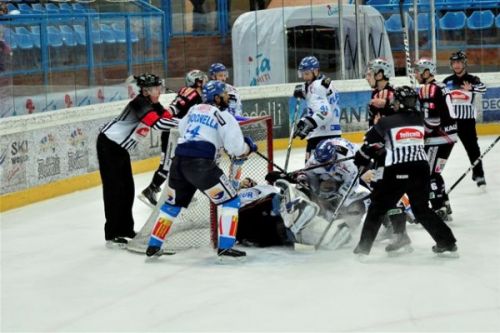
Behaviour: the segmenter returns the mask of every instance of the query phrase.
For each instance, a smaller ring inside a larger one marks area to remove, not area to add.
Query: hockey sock
[[[159,172],[156,172],[154,175],[150,186],[156,191],[154,192],[159,192],[161,186],[165,181],[167,177]],[[167,174],[168,176],[168,173]]]
[[[161,206],[159,216],[152,230],[148,245],[149,246],[161,247],[171,226],[173,222],[180,212],[181,207],[175,206],[166,203]]]
[[[222,204],[221,213],[219,218],[218,229],[219,233],[218,240],[218,245],[219,249],[229,249],[233,247],[235,243],[236,239],[236,234],[238,222],[238,212],[240,205],[240,200],[238,196],[229,201]]]

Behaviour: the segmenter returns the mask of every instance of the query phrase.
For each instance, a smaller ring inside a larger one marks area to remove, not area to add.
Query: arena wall
[[[100,185],[95,143],[100,126],[121,112],[128,101],[119,101],[29,115],[19,116],[0,119],[0,211],[4,211],[71,192]],[[271,115],[273,120],[274,149],[287,148],[289,132],[289,120],[295,109],[295,99],[290,97],[296,84],[282,84],[254,87],[243,87],[239,89],[243,100],[244,115],[249,116]],[[341,115],[341,124],[346,138],[355,142],[360,142],[367,127],[367,103],[370,98],[370,91],[364,79],[334,82],[340,93]],[[489,91],[478,102],[481,107],[478,122],[478,134],[483,135],[500,135],[500,75],[496,73],[483,73],[479,76],[487,86]],[[159,132],[152,131],[148,145],[143,145],[131,152],[134,173],[152,171],[158,166],[160,151],[160,141]],[[165,106],[173,99],[173,94],[162,95],[161,101]],[[393,81],[394,85],[409,84],[408,78],[398,78]],[[304,147],[306,142],[296,139],[293,147]]]

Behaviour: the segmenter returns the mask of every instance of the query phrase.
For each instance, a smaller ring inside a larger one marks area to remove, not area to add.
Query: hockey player
[[[355,156],[355,163],[360,167],[366,166],[372,158],[376,158],[381,154],[385,154],[385,166],[382,181],[372,190],[371,201],[363,227],[360,240],[353,253],[360,255],[369,255],[372,246],[381,224],[381,218],[388,210],[396,204],[403,194],[407,193],[411,203],[413,211],[417,219],[436,242],[432,249],[436,253],[457,253],[456,240],[451,230],[435,212],[428,207],[430,188],[430,180],[429,167],[424,147],[424,131],[423,115],[415,109],[418,95],[412,88],[405,86],[395,89],[394,109],[396,114],[381,118],[379,122],[369,129],[364,138],[364,143]],[[400,233],[401,237],[386,247],[386,251],[391,252],[399,249],[409,244],[406,233]]]
[[[97,154],[103,189],[103,193],[106,222],[104,227],[106,244],[110,247],[114,246],[125,247],[127,243],[126,237],[131,239],[135,236],[132,210],[135,190],[129,152],[136,147],[140,141],[146,138],[151,128],[164,131],[176,126],[177,122],[172,120],[172,114],[159,103],[159,98],[161,91],[162,81],[158,76],[151,74],[144,74],[134,77],[140,90],[139,94],[127,105],[120,115],[102,127],[97,139]]]
[[[229,100],[227,108],[230,113],[239,121],[245,120],[246,118],[242,116],[242,104],[240,95],[236,88],[226,82],[228,78],[228,72],[225,66],[221,63],[213,63],[209,68],[209,76],[211,80],[217,80],[222,82],[226,84],[226,89],[229,96]]]
[[[450,155],[453,147],[457,140],[457,127],[456,122],[451,116],[449,111],[453,109],[449,92],[444,84],[437,83],[434,77],[436,74],[436,66],[432,60],[427,58],[421,58],[416,62],[415,69],[415,75],[421,86],[419,92],[419,100],[421,109],[424,113],[425,135],[425,148],[430,167],[431,175],[431,195],[430,200],[432,207],[444,221],[452,218],[447,215],[451,214],[451,209],[448,197],[446,193],[444,180],[441,174]]]
[[[472,165],[481,154],[477,138],[476,125],[477,110],[475,104],[477,96],[486,92],[486,87],[477,76],[470,75],[467,71],[467,59],[466,55],[462,50],[452,54],[450,58],[450,66],[454,73],[443,80],[443,82],[450,91],[453,106],[453,110],[450,110],[452,117],[456,118],[457,126],[458,136],[463,144]],[[484,187],[486,184],[481,160],[473,169],[472,179],[475,181],[478,187]]]
[[[390,78],[394,76],[392,64],[391,64],[386,60],[382,58],[377,58],[370,61],[367,66],[367,69],[365,73],[365,78],[372,89],[371,99],[369,103],[369,127],[373,126],[374,120],[386,115],[389,115],[393,113],[391,106],[394,96],[394,89],[389,82]]]
[[[180,119],[183,118],[191,107],[202,102],[202,86],[209,81],[206,74],[200,70],[194,69],[187,73],[185,79],[186,86],[181,88],[178,92],[176,97],[169,106],[169,110],[175,117]],[[149,205],[156,206],[157,202],[156,194],[160,192],[161,186],[167,178],[168,174],[168,162],[167,149],[170,135],[170,131],[163,131],[161,135],[161,150],[160,165],[154,174],[150,184],[139,196],[140,200]]]
[[[298,121],[293,137],[299,137],[307,140],[306,153],[305,161],[308,162],[311,153],[320,141],[329,138],[340,137],[341,133],[340,120],[340,108],[338,104],[339,100],[338,91],[334,88],[332,80],[320,73],[320,65],[318,59],[313,56],[307,56],[301,60],[298,69],[298,76],[304,80],[304,83],[296,86],[294,93],[294,98],[305,99],[307,108],[304,116]]]
[[[278,188],[268,183],[264,184],[258,184],[249,178],[245,178],[241,181],[239,195],[241,202],[241,207],[239,211],[239,216],[238,227],[236,237],[238,242],[245,245],[249,245],[261,247],[274,246],[292,245],[293,242],[288,233],[281,216],[280,209],[281,196]]]
[[[247,256],[245,252],[233,249],[238,221],[238,210],[240,206],[240,200],[232,184],[217,165],[215,159],[218,154],[219,149],[224,148],[229,155],[239,157],[244,157],[258,149],[250,137],[244,137],[240,128],[234,117],[228,112],[220,110],[226,109],[229,97],[224,83],[219,81],[209,81],[203,88],[203,97],[204,103],[193,106],[179,124],[180,136],[170,168],[170,172],[167,190],[167,199],[160,209],[160,214],[152,231],[146,252],[147,257],[161,255],[161,247],[170,228],[183,207],[187,207],[198,188],[216,205],[222,205],[221,213],[218,223],[218,256],[241,257]]]

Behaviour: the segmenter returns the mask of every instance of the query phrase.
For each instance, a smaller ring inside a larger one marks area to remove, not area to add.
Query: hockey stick
[[[403,30],[403,38],[406,60],[406,71],[408,78],[409,76],[410,82],[412,87],[416,87],[416,83],[411,63],[409,44],[409,36],[408,27],[406,23],[406,16],[404,12],[404,0],[400,0],[399,6],[400,12],[400,17],[401,23]]]
[[[305,168],[299,169],[294,171],[288,172],[273,162],[269,160],[266,156],[261,153],[257,151],[255,153],[262,158],[273,165],[274,167],[285,174],[289,176],[296,173],[312,170],[318,168],[327,166],[346,161],[353,159],[354,159],[354,156],[347,157],[335,160],[336,161],[327,162],[315,165]]]
[[[296,104],[295,108],[294,117],[292,124],[290,128],[289,140],[286,154],[284,170],[285,174],[287,172],[288,166],[291,150],[292,143],[293,141],[293,137],[295,130],[296,123],[298,118],[299,110],[301,102],[301,98],[297,98],[296,100]]]
[[[500,142],[500,136],[498,136],[488,147],[472,164],[455,182],[448,190],[445,194],[449,194],[466,176],[473,168],[479,164],[484,157],[494,146],[499,140]]]
[[[323,232],[319,240],[315,246],[316,251],[320,246],[334,222],[344,203],[354,187],[360,177],[361,173],[363,173],[359,170],[346,192],[337,206],[327,226]]]

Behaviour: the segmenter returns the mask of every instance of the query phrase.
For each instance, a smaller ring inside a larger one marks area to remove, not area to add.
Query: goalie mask
[[[336,159],[336,149],[334,144],[332,143],[327,139],[328,140],[325,140],[321,141],[315,149],[314,153],[314,157],[318,163],[334,162]]]

